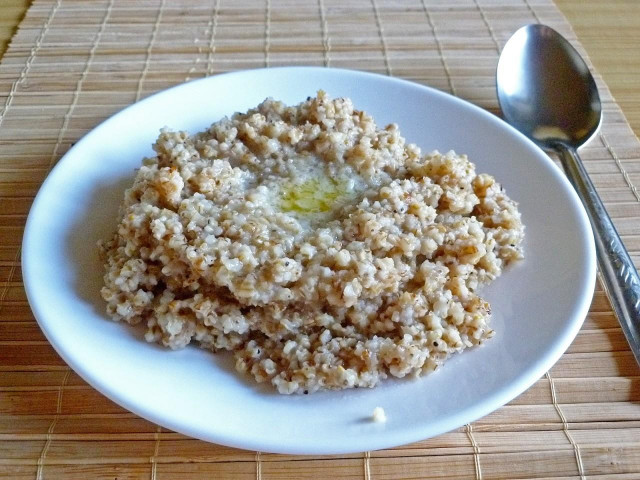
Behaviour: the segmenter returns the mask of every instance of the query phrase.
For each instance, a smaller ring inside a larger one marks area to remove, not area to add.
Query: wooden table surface
[[[603,77],[628,120],[636,135],[640,135],[640,0],[608,0],[604,2],[600,0],[555,0],[556,4],[569,20],[582,44],[586,49],[596,68]],[[25,12],[30,4],[30,0],[0,0],[0,59]]]

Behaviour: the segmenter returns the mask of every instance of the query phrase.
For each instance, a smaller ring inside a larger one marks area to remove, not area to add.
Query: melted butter
[[[338,181],[325,177],[315,177],[300,183],[296,183],[290,182],[284,185],[281,191],[281,195],[280,206],[283,211],[294,212],[305,214],[327,212],[331,210],[346,197],[351,195],[347,183]]]

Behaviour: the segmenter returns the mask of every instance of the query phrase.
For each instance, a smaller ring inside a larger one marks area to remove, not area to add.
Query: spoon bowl
[[[595,135],[602,121],[602,108],[596,84],[585,62],[568,41],[550,27],[538,24],[521,27],[507,42],[500,56],[496,74],[498,99],[506,121],[522,132],[543,149],[558,153],[564,170],[582,202],[593,229],[598,261],[606,292],[636,359],[640,365],[640,277],[577,153],[577,149]]]
[[[518,30],[509,40],[502,51],[497,68],[498,86],[498,97],[505,119],[545,150],[554,150],[557,143],[564,143],[575,149],[588,141],[598,130],[602,116],[601,103],[596,84],[586,64],[570,43],[553,29],[543,25],[528,25]]]

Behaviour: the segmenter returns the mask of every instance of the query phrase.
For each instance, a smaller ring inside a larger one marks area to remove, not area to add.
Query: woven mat
[[[32,199],[47,173],[73,142],[106,117],[146,95],[184,81],[231,70],[280,65],[310,64],[360,69],[398,76],[443,89],[498,113],[494,90],[494,72],[499,50],[511,33],[524,23],[541,22],[561,31],[584,54],[566,20],[550,0],[356,0],[239,0],[35,0],[0,65],[0,387],[0,477],[16,479],[113,479],[312,478],[582,479],[640,479],[640,372],[599,285],[583,329],[561,360],[531,388],[508,405],[473,424],[429,440],[384,451],[325,457],[295,457],[238,450],[193,440],[158,427],[123,410],[87,385],[63,363],[41,333],[25,300],[19,259],[22,230]],[[582,150],[582,158],[636,262],[640,252],[640,145],[601,79],[597,77],[604,103],[605,121],[601,134]]]

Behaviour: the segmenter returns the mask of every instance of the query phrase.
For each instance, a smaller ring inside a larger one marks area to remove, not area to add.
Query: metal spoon
[[[577,149],[595,135],[602,118],[601,104],[596,84],[586,64],[570,43],[554,30],[544,25],[529,25],[519,29],[507,42],[500,56],[497,71],[497,90],[499,102],[506,120],[545,150],[558,152],[565,172],[583,203],[594,232],[599,267],[604,280],[606,292],[636,359],[640,365],[640,278],[577,153]]]

